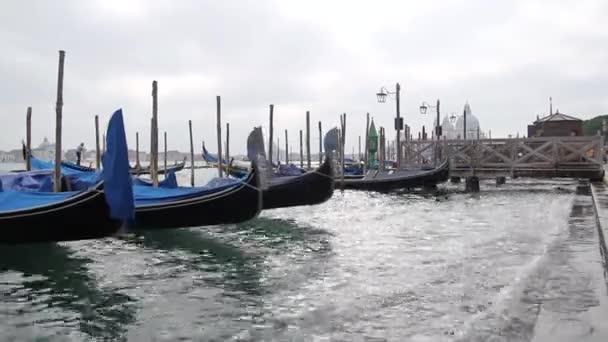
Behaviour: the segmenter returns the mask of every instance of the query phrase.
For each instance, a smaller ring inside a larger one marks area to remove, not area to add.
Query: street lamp
[[[442,134],[442,128],[440,122],[440,101],[438,98],[436,105],[437,106],[432,106],[425,101],[424,100],[422,104],[420,107],[420,113],[424,115],[426,114],[428,109],[430,108],[432,109],[436,109],[436,115],[437,113],[435,131],[435,136],[439,141]]]
[[[394,125],[397,132],[396,142],[397,144],[397,167],[400,171],[401,167],[401,158],[402,160],[401,151],[401,138],[400,133],[404,126],[404,122],[400,115],[400,84],[396,83],[396,88],[395,92],[388,91],[385,87],[381,87],[379,92],[375,94],[379,103],[385,103],[387,96],[391,95],[395,95],[396,105],[396,116]]]

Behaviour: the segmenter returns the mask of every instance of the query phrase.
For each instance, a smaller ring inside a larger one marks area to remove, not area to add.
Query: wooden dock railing
[[[604,151],[604,142],[602,136],[585,136],[581,137],[556,137],[534,138],[429,141],[425,140],[407,141],[402,144],[404,167],[410,167],[422,164],[431,165],[437,163],[446,158],[450,159],[450,174],[454,177],[476,176],[480,177],[521,176],[546,178],[551,177],[599,178],[603,177]]]

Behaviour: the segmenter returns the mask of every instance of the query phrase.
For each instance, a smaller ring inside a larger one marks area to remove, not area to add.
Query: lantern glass
[[[380,91],[382,92],[377,93],[377,98],[379,103],[385,103],[386,101],[387,93]]]
[[[425,114],[427,113],[428,108],[427,106],[423,104],[423,105],[420,106],[420,113],[424,115]]]

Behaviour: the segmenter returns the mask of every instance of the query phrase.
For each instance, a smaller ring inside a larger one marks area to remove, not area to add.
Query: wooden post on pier
[[[306,147],[307,165],[307,169],[310,170],[311,169],[311,165],[310,136],[310,113],[308,110],[306,113]]]
[[[218,153],[218,172],[220,179],[223,175],[222,156],[222,150],[221,127],[221,98],[220,96],[216,96],[216,100],[217,120],[217,131]]]
[[[103,134],[102,135],[102,154],[105,154],[106,150],[106,137],[105,133]]]
[[[302,130],[299,131],[300,135],[300,168],[304,168],[303,151],[303,134]]]
[[[192,187],[194,187],[195,180],[194,177],[194,154],[193,139],[192,126],[192,122],[193,121],[189,120],[189,127],[190,147],[190,151],[191,169],[190,182]],[[221,153],[220,155],[220,160],[221,158]]]
[[[61,50],[59,52],[58,81],[57,86],[56,113],[55,157],[54,180],[54,192],[61,192],[61,180],[62,142],[62,117],[63,95],[64,62],[65,60],[65,51]]]
[[[269,108],[269,135],[268,160],[270,165],[272,165],[273,151],[273,117],[274,105],[270,103]]]
[[[346,130],[346,113],[343,113],[341,123],[342,121],[342,138],[341,145],[342,143],[341,161],[342,179],[344,178],[345,157],[345,150]]]
[[[99,119],[98,115],[95,115],[95,131],[96,151],[96,169],[99,170],[101,166],[100,150],[99,133]]]
[[[140,166],[139,153],[139,134],[140,133],[136,132],[136,167],[138,170]]]
[[[277,160],[276,158],[277,163],[280,163],[280,147],[279,149],[280,143],[280,139],[281,138],[277,137]]]
[[[366,124],[364,148],[364,175],[367,173],[368,165],[368,158],[369,144],[368,146],[369,140],[369,134],[370,118],[369,111],[366,116]]]
[[[289,130],[285,129],[285,164],[289,165],[289,157],[288,140],[288,131]]]
[[[164,165],[163,163],[164,171],[164,177],[166,180],[167,176],[167,133],[168,132],[164,131]]]
[[[230,164],[230,151],[229,147],[230,133],[230,128],[229,123],[226,123],[226,149],[225,147],[226,153],[226,163],[229,163],[226,165],[227,171]],[[227,175],[228,177],[228,174]]]
[[[322,125],[321,121],[318,122],[319,136],[319,165],[321,165],[323,161],[323,147],[322,143],[323,139],[322,130]]]
[[[26,119],[26,150],[25,159],[26,167],[26,171],[31,171],[31,153],[30,155],[31,147],[31,122],[32,108],[28,106],[27,110]]]
[[[346,113],[343,113],[340,118],[341,124],[340,137],[339,141],[340,147],[340,164],[341,184],[341,188],[343,191],[344,187],[344,178],[345,156],[345,143],[346,121]]]
[[[154,179],[154,171],[153,166],[155,154],[154,151],[154,120],[155,119],[151,118],[150,139],[150,146],[149,165],[148,167],[150,171],[150,175],[152,182]]]
[[[159,183],[158,174],[158,87],[157,82],[155,79],[152,84],[153,109],[152,112],[152,135],[151,139],[152,143],[151,149],[152,153],[151,160],[152,164],[150,166],[153,185],[154,187],[158,187],[158,181]]]

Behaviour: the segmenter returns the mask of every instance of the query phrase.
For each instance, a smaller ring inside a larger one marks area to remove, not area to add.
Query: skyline
[[[305,128],[305,112],[311,111],[311,142],[317,140],[316,122],[323,121],[323,132],[339,124],[339,114],[347,112],[347,152],[357,148],[359,134],[363,136],[367,111],[393,137],[394,101],[378,104],[375,95],[382,85],[393,91],[396,82],[401,82],[402,115],[415,133],[425,124],[428,131],[436,117],[431,109],[424,117],[417,110],[423,101],[433,104],[439,97],[443,115],[460,114],[468,100],[484,131],[490,129],[496,138],[525,133],[526,125],[549,111],[549,97],[553,97],[553,109],[585,120],[608,112],[608,98],[601,92],[608,79],[603,63],[608,57],[608,33],[601,29],[608,12],[608,5],[602,1],[580,1],[574,6],[566,2],[544,1],[517,1],[501,4],[470,0],[387,2],[383,7],[364,2],[294,2],[264,1],[234,4],[218,3],[143,1],[70,1],[54,3],[39,1],[12,2],[6,5],[0,31],[6,50],[0,59],[2,102],[0,106],[3,133],[0,137],[0,150],[16,149],[25,135],[25,108],[32,106],[32,140],[53,139],[58,49],[66,50],[63,117],[65,150],[82,142],[94,148],[94,115],[98,114],[103,128],[113,110],[123,107],[129,147],[134,149],[135,132],[140,131],[140,150],[149,150],[149,129],[152,106],[151,87],[153,79],[159,82],[159,141],[162,145],[162,132],[167,131],[169,149],[189,151],[188,120],[193,120],[195,150],[203,139],[211,151],[216,151],[215,95],[222,96],[223,135],[226,121],[231,123],[231,152],[242,155],[247,134],[255,126],[268,127],[268,104],[275,104],[275,135],[283,140],[284,129],[289,129],[290,143],[299,146],[298,130]]]

